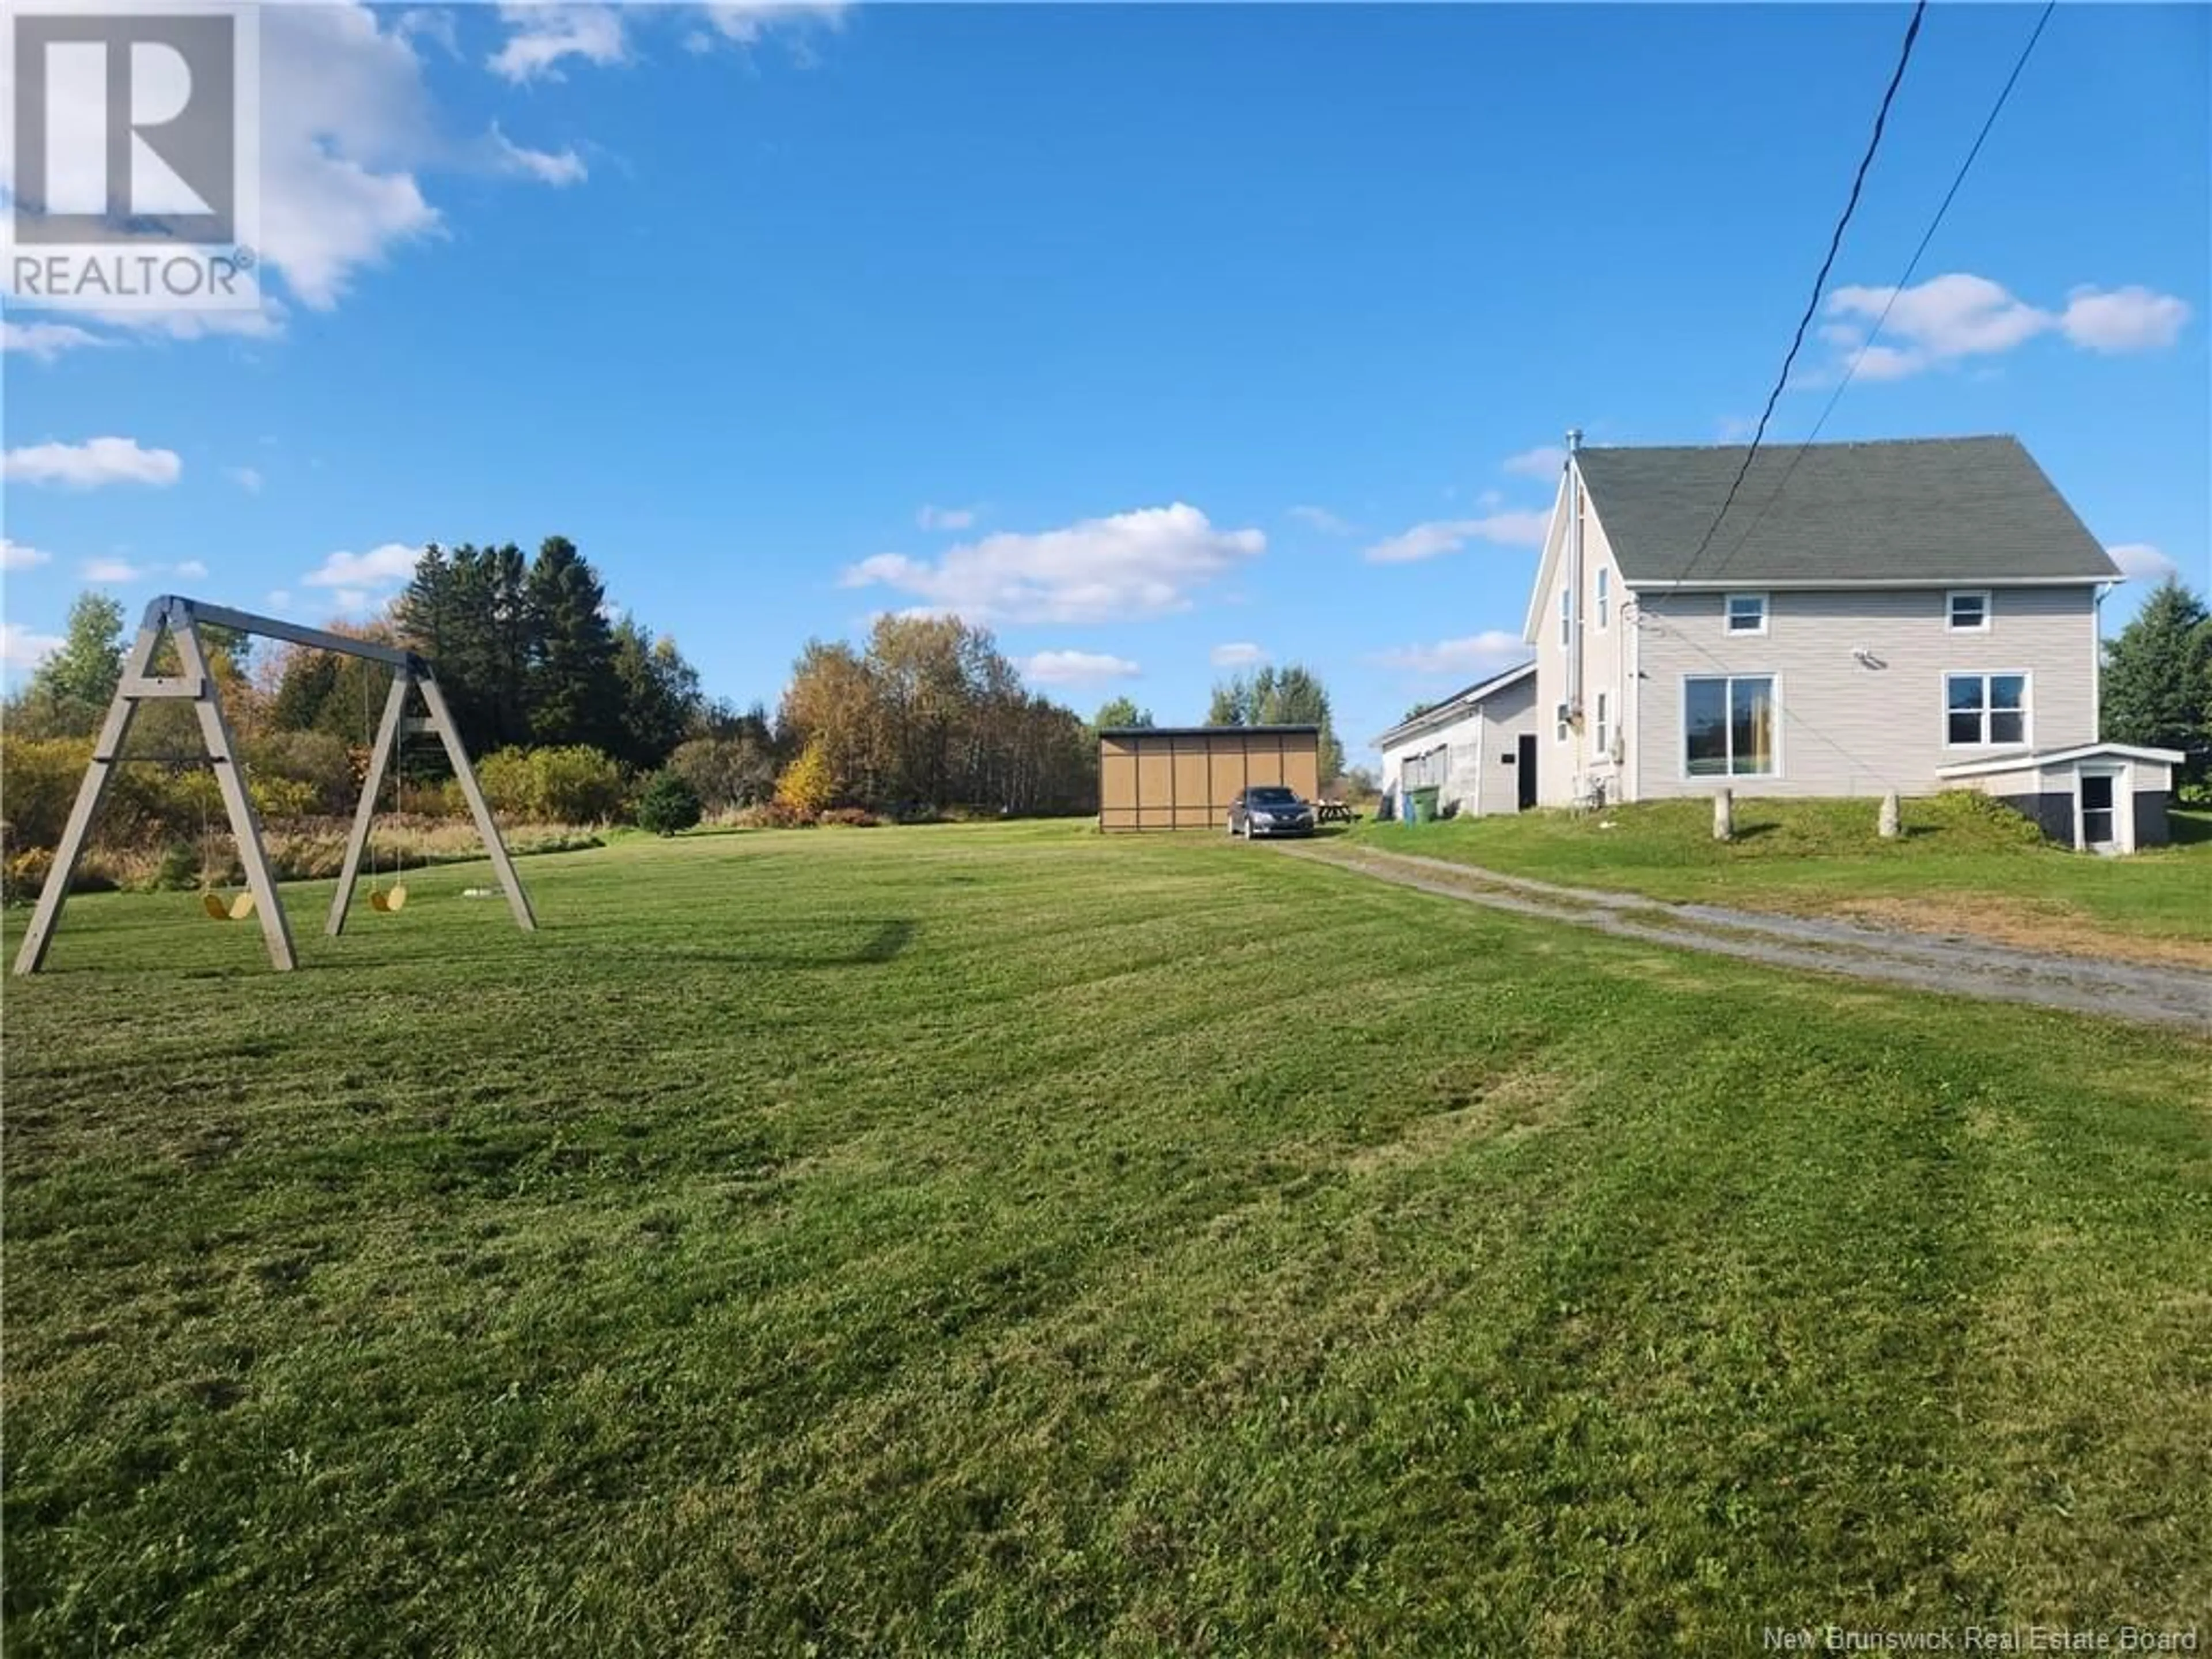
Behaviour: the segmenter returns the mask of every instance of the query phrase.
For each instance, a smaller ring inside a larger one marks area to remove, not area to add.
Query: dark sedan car
[[[1315,807],[1286,786],[1255,786],[1239,792],[1229,805],[1226,829],[1231,836],[1241,835],[1249,840],[1262,836],[1310,836],[1316,832],[1316,815]]]

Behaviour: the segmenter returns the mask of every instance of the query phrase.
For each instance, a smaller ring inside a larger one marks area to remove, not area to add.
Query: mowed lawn
[[[1362,824],[1357,838],[1392,851],[1413,852],[1554,882],[1648,895],[1655,898],[1855,918],[1880,924],[1973,933],[2031,947],[2212,966],[2212,813],[2177,810],[2172,814],[2172,845],[2118,859],[2075,853],[2045,842],[2027,820],[1990,802],[1961,794],[1903,801],[1903,837],[1886,842],[1876,836],[1877,801],[1746,799],[1736,802],[1735,841],[1714,841],[1709,800],[1646,802],[1575,816],[1559,811],[1448,820],[1429,825]]]
[[[253,929],[204,921],[190,895],[77,900],[43,976],[5,993],[6,1607],[10,1655],[1698,1654],[1760,1651],[1764,1626],[2205,1625],[2212,1589],[2212,1048],[2180,1036],[1757,969],[1517,920],[1212,836],[1103,839],[1073,826],[988,827],[703,836],[525,860],[545,931],[521,937],[467,866],[420,875],[408,910],[323,940],[317,886],[290,890],[304,969],[269,975]]]

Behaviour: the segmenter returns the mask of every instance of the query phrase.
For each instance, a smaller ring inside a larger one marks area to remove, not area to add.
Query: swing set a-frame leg
[[[401,738],[401,726],[413,678],[408,669],[396,669],[368,766],[326,925],[326,934],[340,935],[347,920],[356,884],[367,846],[386,769]]]

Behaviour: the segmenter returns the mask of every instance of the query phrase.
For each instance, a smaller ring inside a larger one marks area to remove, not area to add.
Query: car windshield
[[[1282,805],[1297,804],[1297,798],[1292,790],[1281,787],[1255,787],[1249,792],[1249,798],[1251,804],[1260,805]]]

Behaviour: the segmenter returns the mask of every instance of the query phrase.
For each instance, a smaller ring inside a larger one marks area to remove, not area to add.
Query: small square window
[[[1954,631],[1987,631],[1990,620],[1990,596],[1987,591],[1953,591],[1947,595],[1948,628]]]
[[[1767,596],[1762,593],[1739,593],[1728,595],[1725,601],[1726,629],[1731,635],[1762,635],[1767,630]]]

